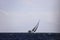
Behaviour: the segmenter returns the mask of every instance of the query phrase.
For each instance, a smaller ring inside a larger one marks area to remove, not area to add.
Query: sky
[[[39,29],[38,27],[37,32],[60,32],[58,31],[60,27],[59,26],[59,22],[60,24],[59,19],[59,13],[58,9],[59,11],[58,4],[58,0],[0,0],[0,32],[28,32],[26,31],[30,30],[37,24],[38,20],[40,20]]]

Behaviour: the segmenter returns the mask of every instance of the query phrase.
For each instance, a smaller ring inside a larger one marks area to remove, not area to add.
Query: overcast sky
[[[0,0],[0,20],[1,18],[0,23],[0,32],[26,32],[34,27],[37,23],[40,18],[40,24],[38,29],[37,32],[60,32],[58,31],[59,23],[59,17],[58,4],[58,0]]]

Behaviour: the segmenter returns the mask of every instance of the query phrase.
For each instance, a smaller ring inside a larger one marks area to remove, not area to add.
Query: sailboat
[[[38,22],[34,28],[33,29],[28,31],[28,33],[35,33],[39,25],[40,20],[39,22],[38,20]]]

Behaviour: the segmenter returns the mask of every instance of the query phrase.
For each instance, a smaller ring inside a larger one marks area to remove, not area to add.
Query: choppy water
[[[0,33],[0,40],[60,40],[60,33]]]

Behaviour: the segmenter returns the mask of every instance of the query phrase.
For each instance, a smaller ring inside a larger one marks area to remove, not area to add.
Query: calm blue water
[[[0,33],[0,40],[60,40],[60,33]]]

